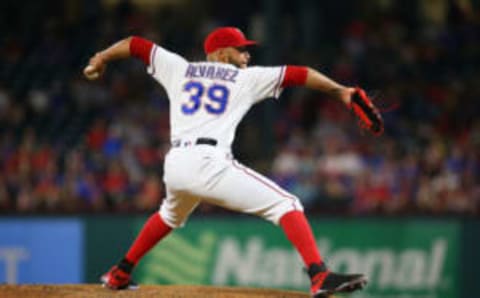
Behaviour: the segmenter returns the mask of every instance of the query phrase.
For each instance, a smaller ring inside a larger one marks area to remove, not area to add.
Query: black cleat
[[[314,264],[309,268],[308,273],[311,278],[311,293],[313,298],[326,298],[335,293],[350,293],[364,288],[369,280],[362,274],[341,274],[328,271],[325,265]]]
[[[117,266],[113,266],[110,270],[101,277],[101,281],[104,287],[114,290],[134,290],[138,289],[138,285],[134,282],[133,282],[131,278],[131,274],[124,271]]]

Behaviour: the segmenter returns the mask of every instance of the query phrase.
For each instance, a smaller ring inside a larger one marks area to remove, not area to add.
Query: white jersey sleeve
[[[278,98],[283,90],[281,86],[284,78],[285,72],[285,66],[267,67],[254,66],[247,69],[251,92],[255,103],[267,98],[273,97]]]
[[[167,91],[174,85],[179,75],[183,74],[188,65],[188,63],[184,58],[177,54],[169,51],[155,44],[154,45],[151,50],[150,55],[150,64],[147,69],[148,73],[156,80],[164,86]]]

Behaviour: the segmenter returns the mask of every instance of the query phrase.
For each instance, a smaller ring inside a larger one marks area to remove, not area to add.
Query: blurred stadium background
[[[226,25],[237,26],[262,45],[253,51],[253,65],[302,64],[312,66],[343,83],[363,86],[375,95],[380,108],[398,107],[384,114],[387,132],[380,139],[362,133],[344,107],[321,94],[299,89],[286,90],[279,101],[270,100],[256,106],[242,123],[233,149],[239,160],[265,174],[302,199],[326,259],[339,270],[367,272],[373,282],[365,292],[351,297],[473,298],[480,289],[476,280],[480,274],[480,107],[480,0],[415,0],[262,1],[177,0],[1,1],[0,5],[0,283],[91,283],[121,257],[148,214],[157,209],[163,195],[162,174],[163,157],[169,146],[168,101],[162,88],[147,75],[139,61],[123,61],[110,65],[106,77],[99,82],[88,82],[80,75],[91,54],[128,35],[141,35],[194,61],[203,59],[202,40],[213,27]],[[232,213],[204,204],[189,223],[150,253],[140,266],[136,276],[140,283],[238,285],[306,290],[308,286],[299,261],[279,230],[257,219]],[[55,270],[45,271],[52,262],[56,258]]]

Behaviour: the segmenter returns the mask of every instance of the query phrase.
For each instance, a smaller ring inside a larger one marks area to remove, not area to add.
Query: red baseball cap
[[[248,40],[244,35],[238,28],[234,27],[219,27],[210,33],[206,38],[204,42],[204,50],[206,54],[210,54],[218,49],[228,47],[239,47],[253,45],[257,44],[257,42],[252,40]]]

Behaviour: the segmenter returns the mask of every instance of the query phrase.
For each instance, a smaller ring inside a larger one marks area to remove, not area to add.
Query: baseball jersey
[[[170,125],[172,141],[193,142],[199,137],[216,139],[220,147],[230,147],[234,139],[236,128],[251,106],[263,99],[271,97],[278,98],[282,91],[282,83],[285,73],[285,66],[271,67],[250,67],[241,69],[229,64],[214,62],[189,62],[182,57],[154,44],[150,52],[150,62],[147,69],[148,73],[165,88],[170,102]]]

